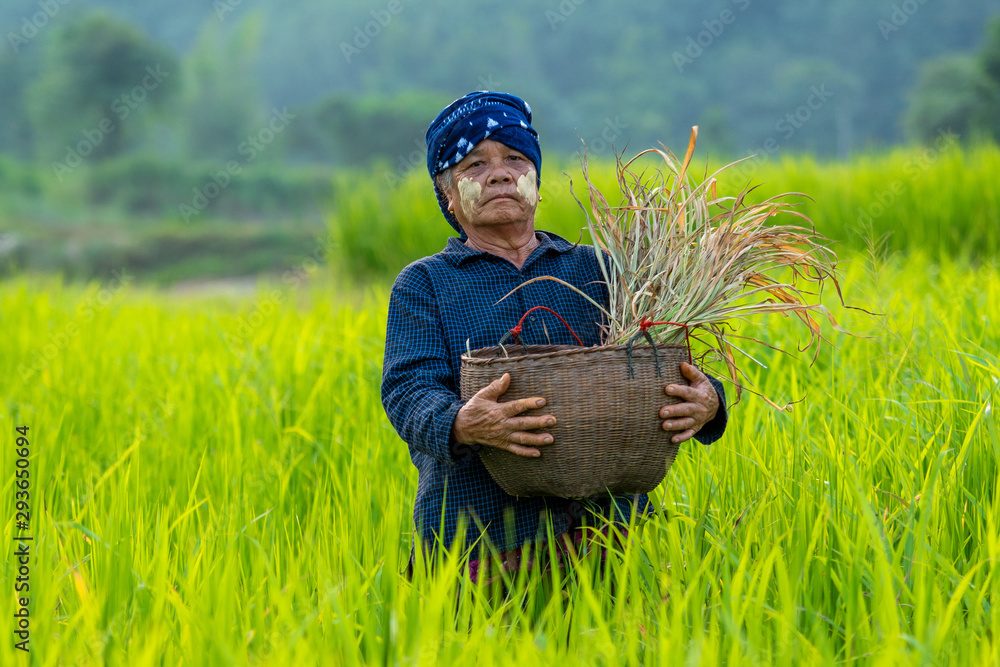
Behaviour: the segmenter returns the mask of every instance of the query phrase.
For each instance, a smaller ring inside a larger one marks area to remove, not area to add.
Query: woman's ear
[[[450,178],[446,178],[443,174],[438,174],[435,178],[436,185],[441,191],[446,199],[448,210],[453,213],[457,202],[454,194],[450,185]]]

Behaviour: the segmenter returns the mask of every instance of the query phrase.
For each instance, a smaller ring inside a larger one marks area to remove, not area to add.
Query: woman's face
[[[452,169],[452,186],[447,193],[449,206],[463,228],[496,226],[528,222],[532,223],[538,201],[535,165],[520,152],[500,142],[487,139],[478,144]]]

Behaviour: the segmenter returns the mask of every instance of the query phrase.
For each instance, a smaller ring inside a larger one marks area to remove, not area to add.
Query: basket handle
[[[632,358],[632,348],[634,343],[641,337],[645,337],[652,348],[657,377],[662,378],[657,348],[648,330],[653,326],[668,324],[684,328],[685,332],[686,344],[688,349],[689,363],[693,366],[693,360],[690,347],[690,329],[688,325],[669,321],[653,321],[645,317],[639,325],[639,330],[627,343],[627,347],[626,352],[628,361],[629,373],[629,378],[634,380],[634,374]]]
[[[577,335],[566,321],[554,310],[546,306],[535,306],[526,311],[519,321],[516,326],[504,334],[499,343],[501,347],[508,338],[513,337],[515,342],[519,340],[523,327],[523,323],[526,317],[532,312],[536,310],[545,310],[551,313],[563,323],[582,348],[583,346],[582,340]],[[521,341],[525,348],[527,344]]]

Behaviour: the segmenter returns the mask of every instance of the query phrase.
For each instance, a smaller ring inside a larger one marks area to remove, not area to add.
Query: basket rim
[[[533,347],[541,347],[564,348],[549,351],[514,355],[507,357],[477,357],[475,353],[487,350],[498,350],[501,346],[497,345],[478,348],[472,351],[473,356],[463,353],[460,357],[461,364],[474,365],[487,365],[500,362],[506,363],[554,358],[607,351],[627,351],[629,346],[625,344],[617,345],[597,345],[582,347],[574,345],[528,346],[529,350]],[[657,350],[670,349],[679,349],[686,352],[690,349],[688,345],[677,343],[661,343],[656,345]],[[653,349],[648,343],[632,345],[632,351]],[[524,348],[514,348],[520,350]]]

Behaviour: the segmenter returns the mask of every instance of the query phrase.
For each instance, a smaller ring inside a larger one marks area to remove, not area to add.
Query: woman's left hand
[[[665,406],[660,411],[660,417],[666,420],[662,424],[663,429],[669,431],[681,431],[672,436],[672,442],[681,443],[693,437],[706,424],[716,417],[719,405],[718,393],[706,375],[693,365],[683,361],[680,365],[681,372],[690,382],[689,386],[672,384],[665,387],[665,394],[683,399],[681,403]]]

